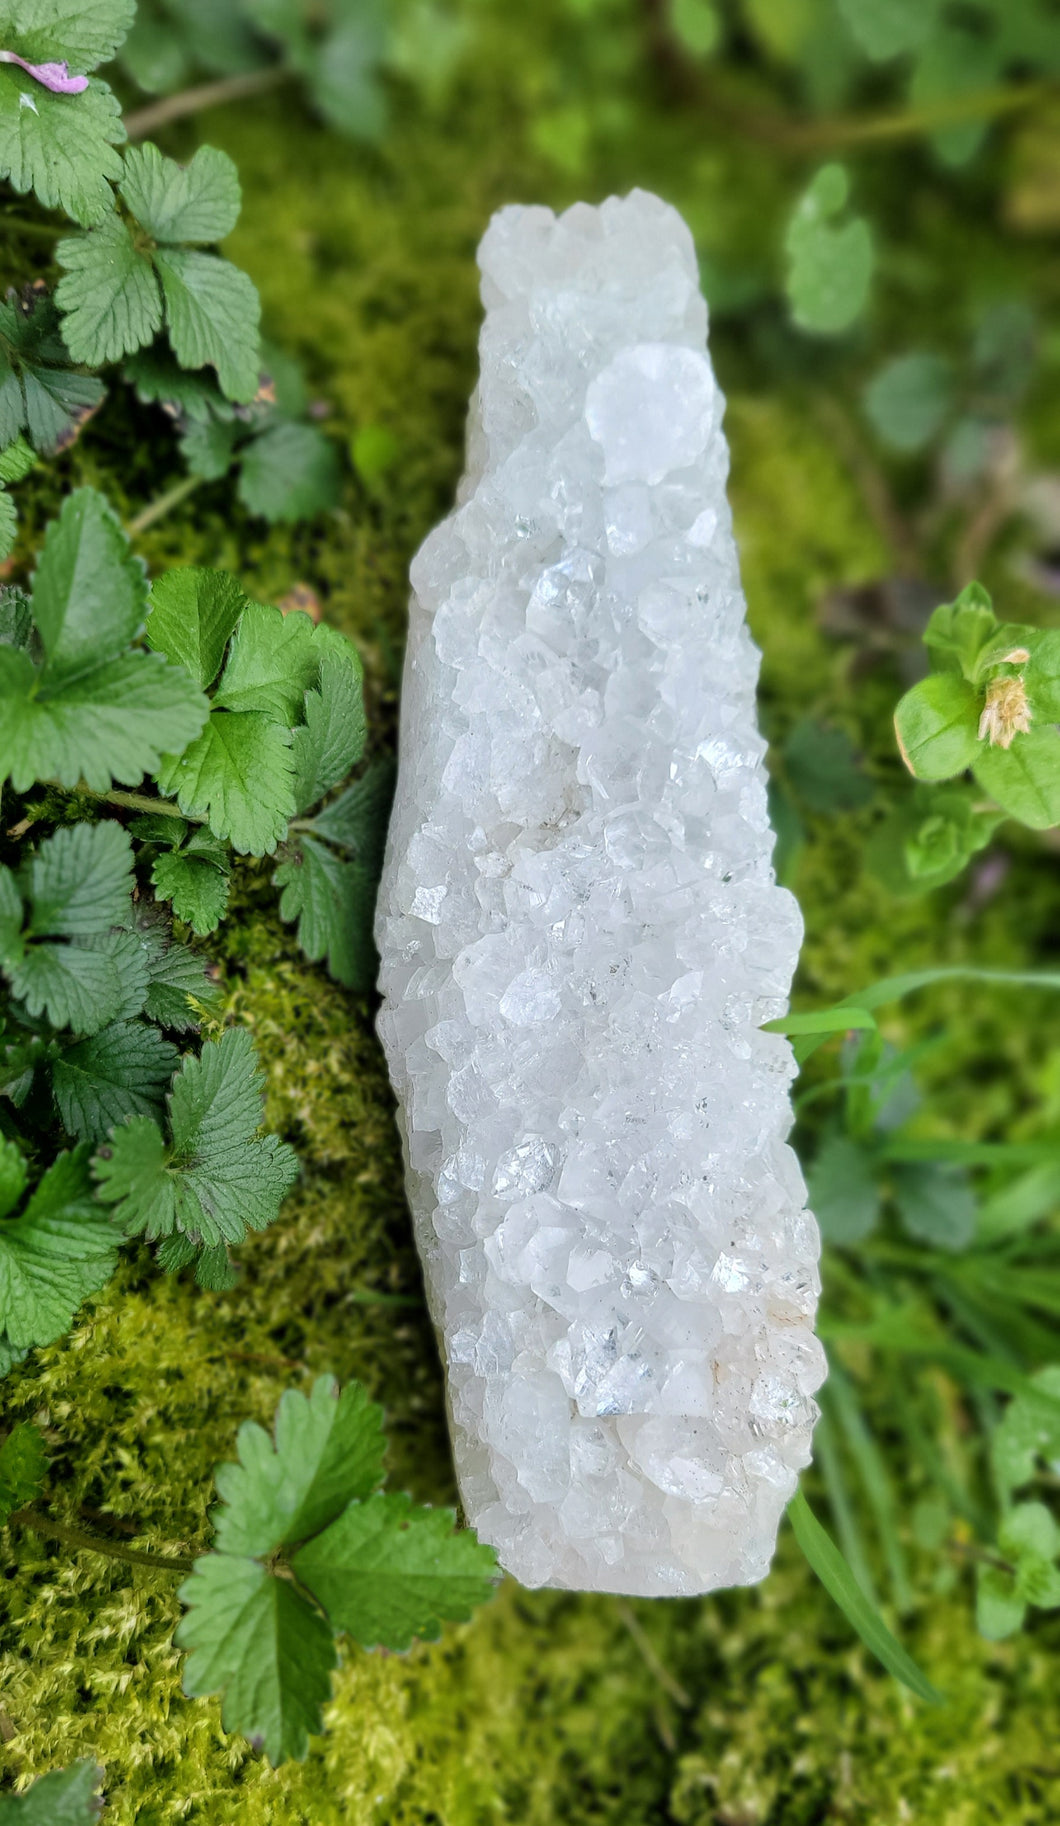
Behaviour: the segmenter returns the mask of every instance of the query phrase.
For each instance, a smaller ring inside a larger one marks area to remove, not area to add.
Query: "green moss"
[[[809,1826],[813,1822],[1043,1825],[1060,1812],[1049,1654],[1056,1626],[1001,1648],[974,1637],[966,1579],[923,1599],[901,1628],[950,1703],[923,1709],[874,1668],[784,1539],[774,1575],[758,1590],[695,1603],[642,1605],[505,1588],[478,1621],[407,1657],[351,1655],[338,1678],[327,1727],[304,1766],[272,1771],[219,1725],[219,1704],[181,1696],[174,1580],[59,1549],[23,1530],[8,1535],[1,1699],[5,1774],[18,1784],[86,1753],[105,1763],[109,1818],[118,1826],[492,1826],[594,1826]],[[612,100],[571,125],[587,53],[573,10],[551,2],[539,10],[486,9],[478,74],[439,109],[404,107],[383,153],[368,155],[308,124],[292,97],[208,115],[203,131],[238,160],[247,201],[230,249],[260,283],[270,334],[300,354],[338,442],[373,424],[397,437],[401,460],[372,495],[348,471],[339,509],[312,527],[267,530],[234,508],[227,484],[208,485],[139,542],[152,568],[187,562],[228,565],[266,600],[306,579],[365,654],[373,743],[391,741],[410,553],[447,504],[459,465],[479,314],[473,250],[490,210],[501,201],[655,184],[688,212],[713,259],[763,273],[791,183],[777,161],[692,111],[657,107],[622,39]],[[59,1346],[37,1353],[5,1386],[7,1417],[38,1416],[53,1454],[47,1506],[143,1546],[184,1553],[206,1545],[213,1472],[247,1415],[267,1422],[282,1390],[327,1369],[363,1379],[388,1410],[393,1481],[430,1501],[453,1500],[440,1375],[405,1209],[391,1101],[369,1010],[302,960],[277,916],[267,863],[241,871],[235,911],[213,948],[231,1015],[251,1027],[268,1071],[268,1121],[299,1148],[304,1175],[274,1228],[244,1247],[239,1287],[219,1297],[158,1275],[142,1250]],[[806,714],[837,722],[855,739],[884,795],[900,781],[888,729],[899,655],[867,674],[818,624],[822,594],[882,577],[893,562],[832,428],[807,406],[804,375],[755,391],[759,343],[722,330],[717,342],[734,456],[734,504],[754,633],[763,650],[762,713],[775,740]],[[800,992],[815,1001],[922,962],[1024,963],[1043,945],[1056,909],[1047,860],[1033,842],[1017,842],[1005,895],[974,907],[963,883],[924,902],[892,903],[860,868],[868,811],[812,821],[795,882],[808,925]],[[941,1022],[950,1042],[929,1068],[933,1106],[957,1132],[1010,1132],[1028,1106],[1060,1114],[1060,1076],[1031,1002],[945,987],[885,1017],[896,1039]],[[95,481],[129,518],[181,470],[165,421],[116,393],[72,452],[21,488],[25,553],[68,485]],[[784,372],[784,339],[767,312],[754,334],[774,338]],[[170,150],[190,150],[192,129],[179,128]]]

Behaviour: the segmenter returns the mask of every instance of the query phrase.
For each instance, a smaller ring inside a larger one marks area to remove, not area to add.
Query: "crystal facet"
[[[415,558],[397,790],[377,920],[385,1004],[378,1023],[400,1104],[410,1198],[434,1316],[444,1341],[457,1468],[467,1516],[522,1582],[666,1596],[755,1581],[767,1572],[780,1516],[808,1454],[824,1357],[813,1335],[819,1238],[789,1146],[791,1047],[760,1024],[784,1012],[802,930],[796,902],[775,884],[755,692],[759,658],[747,632],[725,484],[728,461],[691,236],[673,209],[643,191],[590,208],[507,207],[495,217],[479,250],[486,312],[459,504]]]

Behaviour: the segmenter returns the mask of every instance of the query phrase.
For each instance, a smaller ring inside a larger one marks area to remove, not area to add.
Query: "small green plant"
[[[104,1771],[89,1760],[40,1776],[22,1796],[0,1795],[0,1826],[94,1826],[100,1815],[103,1803],[98,1793]]]
[[[178,1591],[186,1610],[175,1638],[188,1651],[183,1683],[190,1698],[220,1694],[223,1727],[246,1736],[275,1765],[307,1755],[309,1737],[321,1732],[340,1637],[364,1649],[408,1650],[414,1640],[436,1641],[445,1622],[465,1620],[492,1595],[499,1575],[494,1554],[468,1530],[457,1530],[454,1511],[415,1505],[407,1495],[383,1491],[385,1442],[382,1411],[355,1382],[340,1390],[333,1377],[317,1377],[308,1396],[290,1389],[280,1398],[272,1436],[248,1420],[236,1440],[238,1462],[218,1466],[212,1548],[193,1560],[139,1553],[69,1526],[34,1507],[44,1481],[44,1441],[34,1426],[11,1432],[0,1451],[0,1501],[16,1506],[3,1518],[129,1562],[189,1575]],[[48,1778],[56,1787],[40,1800],[58,1801],[63,1779],[82,1802],[99,1776],[89,1765],[89,1773]],[[20,1811],[14,1818],[35,1820],[37,1815]]]

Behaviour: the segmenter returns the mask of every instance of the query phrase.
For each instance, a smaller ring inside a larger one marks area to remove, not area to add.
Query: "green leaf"
[[[926,1162],[920,1165],[896,1165],[891,1174],[896,1205],[904,1229],[917,1240],[937,1248],[960,1252],[967,1247],[975,1234],[977,1206],[975,1195],[965,1172],[939,1163]]]
[[[1027,1608],[1025,1600],[1017,1594],[1015,1581],[1012,1574],[1003,1569],[980,1565],[977,1569],[976,1590],[976,1621],[980,1633],[986,1640],[1002,1640],[1017,1632],[1022,1626]]]
[[[32,448],[20,435],[0,451],[0,482],[7,484],[18,483],[36,466],[36,458]]]
[[[978,724],[981,705],[977,693],[966,680],[949,671],[924,678],[901,698],[895,713],[895,730],[902,759],[915,777],[932,781],[948,779],[971,766],[979,749]]]
[[[258,384],[260,300],[249,276],[216,255],[182,249],[158,250],[155,262],[163,286],[170,342],[181,365],[190,368],[214,366],[224,393],[232,400],[248,402],[256,395]]]
[[[56,261],[66,270],[54,293],[59,308],[64,312],[63,337],[74,360],[95,367],[137,351],[152,340],[162,325],[162,296],[148,254],[136,246],[130,229],[116,213],[85,233],[59,241],[55,251]]]
[[[974,762],[976,780],[1007,813],[1032,829],[1043,830],[1060,824],[1060,731],[1049,725],[1032,727],[1029,731],[1015,735],[1009,748],[980,742]]]
[[[145,952],[149,981],[144,1011],[149,1019],[173,1031],[182,1032],[195,1030],[199,1023],[192,1003],[197,1002],[208,1007],[217,1003],[219,991],[216,984],[207,976],[203,961],[195,952],[176,942],[169,942],[156,931],[140,931],[137,936]]]
[[[178,1064],[178,1050],[151,1026],[137,1020],[114,1023],[96,1034],[65,1049],[53,1062],[51,1073],[52,1092],[64,1129],[79,1140],[101,1141],[113,1126],[134,1115],[150,1115],[161,1109],[164,1090]]]
[[[142,625],[147,592],[142,563],[129,554],[127,539],[105,500],[89,488],[67,497],[58,519],[49,526],[34,583],[33,610],[45,655],[43,666],[36,666],[27,654],[0,646],[0,753],[18,791],[49,776],[72,788],[82,777],[93,791],[105,792],[115,779],[133,784],[158,765],[163,748],[183,745],[201,730],[209,706],[183,670],[140,651],[122,651]]]
[[[977,681],[979,656],[995,637],[999,626],[989,595],[978,583],[972,583],[965,588],[953,603],[940,605],[932,612],[923,636],[935,667],[959,672],[972,683]]]
[[[116,1267],[118,1234],[93,1199],[87,1169],[88,1147],[61,1154],[45,1174],[21,1214],[0,1219],[0,1328],[15,1347],[49,1344],[68,1330],[78,1305],[107,1282]]]
[[[131,554],[128,539],[108,502],[92,488],[83,488],[66,497],[57,519],[49,524],[33,583],[33,613],[47,657],[50,680],[84,672],[87,668],[118,656],[140,630],[146,613],[147,585],[143,562]]]
[[[8,586],[0,589],[0,643],[17,649],[25,647],[29,642],[32,625],[32,615],[29,598],[19,589]]]
[[[866,865],[894,894],[906,896],[926,893],[954,878],[991,839],[1004,814],[979,810],[974,793],[965,786],[939,787],[918,783],[911,798],[899,804],[873,832],[866,847]]]
[[[293,1389],[283,1393],[276,1413],[274,1439],[255,1422],[244,1422],[236,1438],[240,1463],[219,1466],[216,1487],[224,1505],[211,1513],[216,1527],[215,1546],[218,1552],[264,1558],[277,1549],[304,1541],[334,1521],[347,1504],[369,1497],[383,1482],[384,1444],[381,1409],[369,1400],[361,1384],[350,1383],[340,1392],[334,1377],[318,1377],[308,1398]]]
[[[103,1805],[96,1791],[103,1779],[103,1770],[91,1761],[81,1761],[64,1770],[52,1772],[39,1777],[22,1796],[0,1795],[0,1826],[94,1826]]]
[[[168,571],[152,585],[146,631],[147,643],[173,663],[182,665],[204,691],[214,682],[227,646],[248,600],[236,579],[224,571],[188,567]]]
[[[869,57],[876,61],[884,61],[921,46],[934,28],[938,7],[937,0],[839,0],[839,10],[854,36]]]
[[[111,59],[130,29],[135,11],[135,0],[5,0],[0,10],[0,33],[5,47],[14,49],[29,62],[67,61],[71,73],[82,74]]]
[[[159,899],[171,901],[176,916],[190,924],[197,935],[204,936],[216,929],[227,907],[229,891],[229,872],[221,850],[211,839],[194,836],[184,848],[158,857],[152,866],[152,882]],[[208,842],[213,846],[207,851],[204,847]]]
[[[798,1036],[827,1036],[837,1033],[848,1033],[855,1030],[876,1031],[877,1024],[870,1011],[855,1006],[852,999],[850,1004],[843,1003],[831,1009],[813,1010],[790,1013],[763,1024],[763,1031]]]
[[[14,1426],[0,1448],[0,1526],[4,1526],[12,1514],[34,1500],[40,1494],[47,1465],[43,1437],[38,1427],[29,1422],[20,1422]]]
[[[5,971],[13,993],[33,1020],[45,1015],[53,1027],[71,1029],[75,1034],[92,1035],[119,1015],[123,1000],[123,985],[112,958],[79,945],[38,944],[27,950],[18,962],[9,965]]]
[[[5,559],[10,553],[16,540],[18,520],[15,505],[6,489],[0,488],[0,560]]]
[[[83,94],[55,94],[14,65],[0,65],[0,178],[6,178],[20,195],[32,190],[45,208],[59,208],[83,227],[99,222],[114,208],[111,183],[121,175],[121,159],[114,149],[126,136],[117,99],[103,82],[93,78]]]
[[[7,1216],[22,1197],[27,1181],[28,1171],[25,1159],[17,1144],[0,1136],[0,1218]]]
[[[162,793],[175,794],[182,813],[193,819],[206,819],[216,837],[230,840],[237,852],[261,855],[272,852],[285,835],[288,822],[294,813],[293,767],[290,730],[262,713],[214,710],[201,734],[181,753],[164,756],[157,773]]]
[[[1018,1504],[1003,1518],[999,1531],[999,1547],[1006,1558],[1018,1561],[1028,1555],[1038,1559],[1053,1560],[1060,1551],[1060,1529],[1048,1508],[1040,1502]]]
[[[953,398],[953,377],[951,364],[942,357],[923,352],[916,352],[890,360],[873,378],[865,392],[864,403],[869,420],[884,443],[899,452],[910,453],[924,449],[939,433],[950,411]]]
[[[228,659],[213,701],[215,710],[225,709],[238,712],[261,712],[278,722],[290,724],[301,709],[305,691],[316,679],[320,663],[320,644],[314,639],[317,631],[310,617],[299,610],[286,615],[277,608],[249,602],[242,614],[231,644]]]
[[[242,456],[238,495],[249,511],[274,523],[293,522],[311,517],[334,505],[338,496],[339,476],[338,456],[334,445],[316,426],[280,421],[247,444]]]
[[[103,384],[95,377],[73,371],[59,329],[59,316],[52,297],[33,290],[0,303],[0,445],[8,446],[23,427],[35,450],[48,453],[72,443],[81,424],[103,398]]]
[[[1050,1467],[1060,1463],[1060,1365],[1047,1365],[1032,1377],[1035,1388],[1057,1398],[1057,1404],[1051,1409],[1022,1395],[1014,1396],[990,1439],[991,1457],[995,1478],[1003,1503],[1007,1501],[1013,1491],[1032,1479],[1040,1463]]]
[[[180,1587],[179,1596],[188,1609],[174,1636],[178,1645],[190,1651],[184,1670],[184,1690],[191,1698],[221,1692],[223,1729],[242,1733],[276,1765],[289,1758],[303,1761],[308,1749],[308,1738],[322,1730],[322,1708],[330,1696],[330,1676],[337,1659],[331,1630],[289,1581],[270,1576],[257,1562],[214,1553],[198,1559],[191,1577]]]
[[[854,1578],[842,1555],[811,1510],[801,1490],[789,1502],[787,1512],[797,1541],[811,1568],[866,1646],[890,1673],[919,1697],[931,1704],[942,1704],[942,1698],[887,1627]]]
[[[352,1505],[323,1532],[293,1555],[292,1569],[322,1605],[335,1628],[346,1632],[365,1648],[378,1646],[406,1650],[415,1638],[436,1640],[444,1621],[467,1620],[477,1606],[492,1596],[498,1573],[495,1554],[469,1530],[455,1532],[453,1510],[416,1508],[406,1494],[379,1494]]]
[[[305,811],[344,779],[363,753],[367,730],[363,699],[363,666],[354,644],[328,627],[315,629],[312,648],[320,669],[303,701],[304,722],[293,731],[292,748],[295,770],[294,792],[297,811]],[[361,807],[359,829],[371,829],[370,804],[366,799]]]
[[[40,845],[23,872],[24,890],[33,905],[29,931],[33,936],[91,938],[127,921],[133,884],[132,847],[128,834],[116,820],[106,819],[94,824],[84,823],[62,828]]]
[[[186,167],[164,156],[151,142],[132,148],[124,155],[124,169],[119,189],[134,217],[161,243],[215,243],[225,238],[236,224],[242,203],[237,167],[227,154],[211,146],[200,146]]]
[[[324,119],[339,132],[358,140],[376,141],[382,136],[387,120],[386,100],[378,79],[378,66],[385,49],[384,15],[381,8],[363,5],[354,12],[348,11],[317,45],[307,63],[306,73],[313,100]]]
[[[221,392],[215,380],[204,372],[187,371],[179,365],[169,350],[157,345],[142,351],[125,364],[124,377],[132,384],[141,403],[158,403],[172,417],[199,424],[208,422],[215,414],[224,419],[231,419],[234,409]]]
[[[227,474],[233,463],[244,429],[239,424],[211,418],[207,423],[192,423],[180,437],[180,450],[190,473],[208,480],[216,480]]]
[[[670,16],[671,27],[678,41],[689,54],[697,58],[708,57],[718,47],[722,33],[721,22],[711,0],[674,0]]]
[[[1044,723],[1060,723],[1060,630],[1051,630],[1045,633],[1037,633],[1030,646],[1030,658],[1023,670],[1023,680],[1033,715],[1036,721]]]
[[[371,763],[362,777],[316,814],[312,821],[313,832],[348,850],[376,879],[382,865],[396,777],[396,767],[392,757],[383,757]],[[322,768],[315,776],[310,772],[301,776],[310,791],[325,774]],[[310,701],[307,697],[306,728],[310,729]],[[297,756],[300,730],[296,730],[294,738]],[[303,803],[313,803],[308,797]]]
[[[855,746],[845,732],[803,718],[790,732],[782,750],[789,783],[811,810],[827,814],[856,809],[868,803],[873,796],[873,786],[858,766]]]
[[[857,216],[838,224],[836,220],[848,200],[849,180],[844,167],[831,163],[817,173],[800,201],[788,229],[786,245],[789,258],[787,289],[794,320],[799,327],[815,334],[834,335],[845,331],[861,313],[867,300],[874,261],[872,237],[865,219]]]
[[[836,1134],[823,1143],[807,1175],[809,1203],[817,1218],[822,1237],[827,1242],[845,1247],[860,1242],[873,1231],[878,1222],[881,1202],[877,1164],[873,1155],[850,1137]]]
[[[326,957],[329,974],[352,990],[366,994],[374,984],[378,963],[371,930],[377,889],[375,877],[359,863],[342,860],[326,846],[307,835],[300,838],[289,857],[277,868],[272,881],[281,888],[280,915],[286,921],[298,920],[298,940],[306,956],[314,963]]]
[[[229,1029],[219,1041],[204,1045],[200,1058],[185,1057],[168,1097],[171,1143],[167,1150],[157,1126],[147,1118],[135,1118],[115,1129],[110,1145],[99,1150],[92,1164],[101,1201],[116,1206],[115,1221],[129,1235],[143,1233],[153,1239],[179,1230],[209,1245],[242,1241],[247,1229],[262,1229],[273,1221],[296,1176],[299,1164],[293,1150],[270,1135],[258,1136],[262,1115],[262,1083],[250,1037],[246,1030]]]

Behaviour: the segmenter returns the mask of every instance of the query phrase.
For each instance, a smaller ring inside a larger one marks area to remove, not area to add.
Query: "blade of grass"
[[[980,969],[964,966],[942,966],[884,978],[854,993],[831,1009],[818,1012],[841,1017],[844,1010],[856,1009],[863,1013],[900,999],[916,990],[946,981],[965,980],[1060,991],[1060,972],[1014,972]],[[828,1032],[803,1029],[794,1042],[795,1057],[801,1066],[828,1038]]]
[[[880,1150],[881,1158],[889,1162],[914,1163],[933,1162],[986,1167],[1032,1165],[1042,1162],[1056,1164],[1060,1144],[1055,1138],[1036,1142],[1012,1143],[985,1141],[971,1142],[946,1139],[912,1138],[887,1141]]]
[[[841,1549],[855,1578],[869,1600],[876,1604],[877,1595],[862,1534],[852,1504],[835,1430],[824,1404],[822,1389],[821,1415],[814,1430],[813,1443],[814,1461],[821,1474]]]
[[[942,1697],[888,1628],[875,1608],[866,1597],[842,1554],[813,1513],[800,1489],[790,1501],[787,1511],[797,1541],[810,1567],[866,1646],[892,1675],[927,1703],[942,1704]]]
[[[1060,1207],[1060,1162],[1037,1164],[1013,1181],[985,1199],[979,1210],[977,1221],[976,1241],[981,1244],[998,1242],[1027,1230]]]
[[[829,1406],[844,1437],[859,1474],[874,1515],[887,1567],[893,1602],[900,1615],[907,1612],[913,1602],[904,1552],[898,1531],[897,1508],[891,1479],[883,1456],[867,1423],[853,1386],[844,1373],[833,1365],[822,1396],[827,1396]]]

